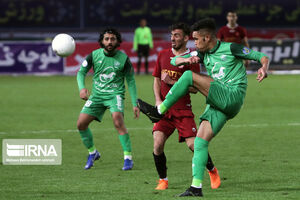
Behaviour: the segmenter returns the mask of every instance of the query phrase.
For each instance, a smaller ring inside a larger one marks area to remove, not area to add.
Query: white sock
[[[191,185],[191,187],[197,188],[199,188],[197,189],[202,188],[202,184],[201,182],[200,186],[195,186]]]
[[[92,154],[95,154],[97,150],[96,149],[92,152],[89,152],[90,156]]]
[[[157,109],[159,114],[162,114],[160,110],[160,106],[161,104],[157,106]]]
[[[124,155],[124,160],[127,159],[132,160],[132,155]]]
[[[162,179],[160,177],[160,180],[164,180],[168,181],[168,178],[167,177]]]

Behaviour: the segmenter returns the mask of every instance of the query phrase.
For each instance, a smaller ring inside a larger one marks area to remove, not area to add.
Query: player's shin
[[[153,156],[156,168],[159,175],[160,179],[163,179],[167,177],[167,170],[166,161],[166,157],[164,153],[164,152],[159,155],[155,155],[153,152]]]
[[[92,133],[88,127],[86,130],[79,130],[79,131],[81,138],[81,139],[83,143],[90,153],[93,153],[96,149],[94,145]]]
[[[195,138],[194,147],[194,152],[192,169],[193,171],[193,179],[192,186],[195,187],[202,187],[202,182],[204,174],[205,167],[207,163],[208,157],[208,141],[205,140],[199,137],[197,137]]]
[[[123,135],[119,135],[120,142],[124,153],[124,160],[127,159],[132,160],[131,147],[131,143],[130,138],[128,133],[127,133]]]
[[[161,115],[162,114],[163,114],[173,105],[182,97],[189,91],[189,87],[193,85],[193,80],[192,71],[188,70],[189,71],[185,71],[178,81],[174,84],[168,93],[165,99],[159,107],[158,109]]]

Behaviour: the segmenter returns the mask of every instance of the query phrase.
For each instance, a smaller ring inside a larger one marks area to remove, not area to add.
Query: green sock
[[[95,146],[94,146],[92,133],[88,127],[86,130],[79,130],[80,135],[83,143],[90,153],[91,152],[92,152],[96,150]]]
[[[194,147],[193,166],[192,171],[193,169],[193,181],[192,185],[198,187],[201,185],[203,178],[206,165],[208,158],[208,144],[209,142],[199,137],[196,137],[194,143]]]
[[[182,97],[188,92],[189,88],[189,87],[193,85],[192,72],[193,71],[187,70],[189,71],[185,71],[183,74],[179,79],[172,87],[165,98],[165,99],[162,103],[159,108],[160,113],[163,114]]]
[[[127,133],[123,135],[119,135],[120,142],[124,153],[124,156],[131,156],[131,143],[130,138],[128,133]]]

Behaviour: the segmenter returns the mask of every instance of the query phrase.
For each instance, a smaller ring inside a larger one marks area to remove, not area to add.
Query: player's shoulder
[[[115,55],[119,57],[123,57],[127,58],[128,56],[126,53],[118,49],[117,48],[116,53]]]
[[[159,51],[158,55],[159,57],[164,56],[172,56],[173,55],[174,56],[172,52],[172,49],[170,48],[166,48],[168,49],[163,49],[160,51]]]

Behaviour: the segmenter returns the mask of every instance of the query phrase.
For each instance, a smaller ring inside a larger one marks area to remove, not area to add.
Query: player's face
[[[192,34],[196,48],[201,52],[204,52],[208,50],[208,46],[209,44],[210,38],[208,38],[205,34],[201,34],[197,31],[193,31],[193,34]]]
[[[102,44],[103,42],[104,48],[107,52],[113,52],[117,47],[118,43],[117,39],[115,35],[110,33],[105,33],[103,39]]]
[[[178,50],[182,48],[183,47],[185,48],[188,38],[188,37],[184,35],[183,31],[179,29],[176,29],[171,32],[171,38],[172,48],[176,50]]]
[[[232,24],[236,24],[237,20],[237,14],[232,12],[229,12],[227,15],[227,19],[228,23]]]

